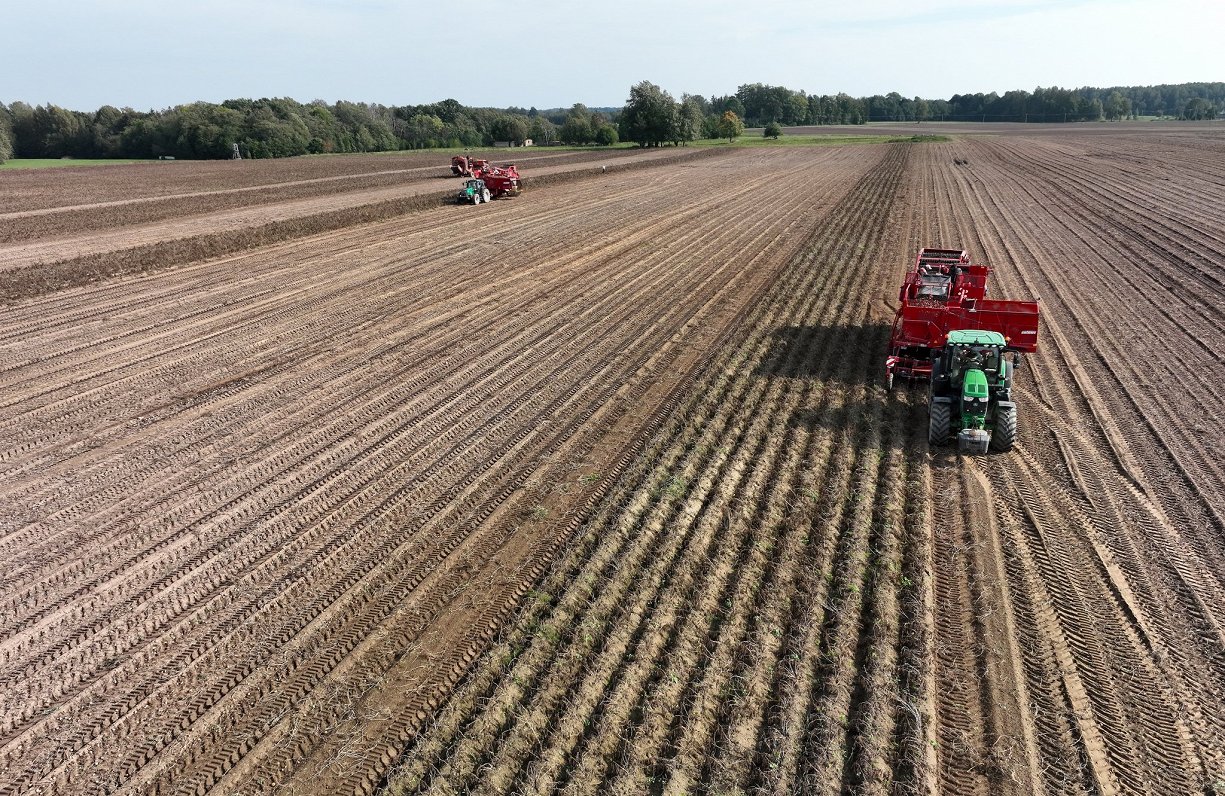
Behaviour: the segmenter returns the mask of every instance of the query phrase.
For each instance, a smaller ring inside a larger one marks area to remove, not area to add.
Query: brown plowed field
[[[306,176],[297,171],[278,175],[289,179],[269,183],[268,161],[144,164],[122,167],[13,171],[0,175],[0,184],[10,201],[26,201],[22,208],[0,214],[0,244],[10,244],[0,248],[0,271],[227,229],[232,229],[406,197],[454,193],[464,180],[451,174],[448,159],[435,153],[427,155],[324,159],[310,163],[321,176]],[[554,152],[531,150],[516,162],[530,179],[567,172],[585,171],[676,156],[673,150],[635,150]],[[38,172],[43,182],[37,194],[30,190],[30,172]],[[333,174],[338,162],[355,167],[347,173]],[[208,188],[191,188],[197,181]],[[131,195],[143,187],[147,193]]]
[[[515,200],[472,208],[431,208],[217,257],[16,300],[0,310],[0,685],[0,793],[720,793],[1225,793],[1225,481],[1215,373],[1225,333],[1225,140],[1124,130],[1114,135],[1022,135],[840,149],[740,150],[544,185]],[[1020,376],[1021,439],[1013,453],[971,459],[927,448],[924,391],[883,392],[879,380],[896,284],[916,248],[961,245],[995,267],[994,295],[1042,298],[1042,345]],[[274,214],[301,196],[251,200]],[[149,190],[170,203],[190,185]],[[300,171],[284,182],[341,176]]]

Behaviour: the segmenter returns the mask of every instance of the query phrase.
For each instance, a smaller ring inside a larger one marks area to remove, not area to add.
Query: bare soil
[[[1213,408],[1224,396],[1214,373],[1225,328],[1225,140],[1122,129],[1113,134],[1014,134],[932,143],[723,154],[678,160],[649,153],[642,167],[546,182],[515,200],[471,207],[427,207],[176,264],[13,299],[0,312],[0,724],[0,793],[647,793],[1180,794],[1225,792],[1225,473]],[[994,267],[993,295],[1042,299],[1042,339],[1020,378],[1021,440],[1010,454],[971,458],[927,448],[925,390],[884,391],[880,379],[897,283],[921,245],[963,246]],[[260,211],[302,219],[297,196],[258,201]],[[372,187],[320,198],[342,211],[367,204]],[[131,241],[96,252],[101,266],[133,256]]]

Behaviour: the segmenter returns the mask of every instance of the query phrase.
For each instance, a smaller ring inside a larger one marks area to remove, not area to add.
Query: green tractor
[[[945,345],[932,366],[929,400],[929,441],[932,446],[947,444],[951,435],[956,434],[960,453],[985,454],[988,450],[1000,452],[1011,450],[1017,433],[1017,408],[1011,399],[1012,376],[1017,363],[1005,357],[1007,345],[1005,338],[997,332],[977,330],[960,330],[949,333]]]
[[[482,202],[488,203],[491,199],[491,193],[483,179],[469,179],[459,191],[456,198],[457,203],[462,204],[471,204],[476,205]]]

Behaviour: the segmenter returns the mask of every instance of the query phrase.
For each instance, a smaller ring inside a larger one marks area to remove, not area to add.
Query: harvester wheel
[[[1012,449],[1017,435],[1017,417],[1015,405],[1010,407],[1001,407],[997,412],[994,429],[990,441],[990,450],[998,452],[1005,452]]]
[[[951,403],[941,402],[929,404],[929,444],[933,446],[945,445],[948,441],[951,423]]]

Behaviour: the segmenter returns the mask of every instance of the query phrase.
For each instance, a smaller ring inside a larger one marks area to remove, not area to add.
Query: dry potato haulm
[[[946,130],[947,140],[810,147],[531,152],[516,159],[523,192],[473,208],[454,205],[463,181],[437,153],[0,172],[0,557],[0,793],[710,793],[1191,794],[1225,789],[1225,473],[1211,413],[1224,397],[1215,373],[1224,333],[1225,133],[1188,123],[1127,123],[1084,126],[991,126],[991,137]],[[964,249],[991,268],[991,296],[1041,300],[1041,341],[1012,386],[1022,413],[1012,450],[973,457],[930,444],[926,386],[885,388],[882,378],[899,284],[922,246]]]

